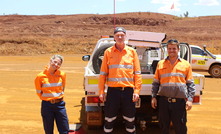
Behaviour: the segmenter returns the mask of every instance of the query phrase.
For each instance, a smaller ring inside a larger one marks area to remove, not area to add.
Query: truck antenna
[[[116,15],[115,11],[116,7],[115,9],[116,5],[116,1],[115,3],[116,0],[114,0],[114,19],[113,17],[114,21],[114,30],[116,26]]]

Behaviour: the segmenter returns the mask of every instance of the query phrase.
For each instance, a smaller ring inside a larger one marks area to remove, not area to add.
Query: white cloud
[[[161,4],[162,6],[158,8],[158,12],[161,13],[168,13],[180,11],[180,5],[181,7],[180,0],[151,0],[151,3],[156,4]],[[171,7],[174,2],[174,7],[172,10]]]
[[[220,5],[219,1],[217,0],[198,0],[198,2],[194,4],[197,5],[202,5],[211,6],[215,6]]]

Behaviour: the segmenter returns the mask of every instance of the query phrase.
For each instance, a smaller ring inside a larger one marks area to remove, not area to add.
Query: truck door
[[[180,50],[179,54],[180,58],[184,59],[188,61],[190,63],[191,60],[190,49],[189,45],[186,43],[180,43]]]
[[[209,58],[205,52],[205,51],[200,48],[196,47],[191,47],[192,53],[192,59],[191,66],[192,64],[192,69],[203,70],[207,70],[209,65],[209,60],[210,62],[211,58]]]

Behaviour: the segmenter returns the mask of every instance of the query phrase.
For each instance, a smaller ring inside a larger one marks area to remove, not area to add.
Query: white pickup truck
[[[215,55],[209,52],[206,48],[206,46],[202,47],[204,48],[202,50],[199,46],[191,45],[190,45],[192,52],[192,59],[191,64],[193,71],[205,71],[209,73],[212,77],[217,78],[221,78],[221,55]]]
[[[146,127],[142,124],[146,124],[148,122],[154,122],[158,121],[158,110],[152,109],[151,106],[151,91],[154,74],[156,67],[158,61],[165,58],[167,56],[166,47],[161,42],[165,39],[166,35],[165,33],[142,32],[136,31],[127,31],[127,37],[126,44],[136,49],[140,62],[141,69],[142,75],[142,88],[140,92],[140,98],[136,105],[136,120],[142,127]],[[101,126],[103,122],[103,108],[104,104],[100,102],[99,97],[98,80],[99,76],[100,68],[102,62],[104,51],[109,47],[115,44],[113,37],[108,37],[104,38],[101,38],[97,43],[93,52],[91,56],[89,55],[82,56],[82,60],[89,61],[85,69],[84,79],[85,101],[86,122],[88,126]],[[201,99],[202,91],[204,87],[204,75],[193,73],[194,82],[196,86],[196,93],[194,99],[194,104],[201,104]],[[191,51],[190,46],[186,43],[181,43],[180,52],[179,51],[180,56],[190,62],[191,60]]]

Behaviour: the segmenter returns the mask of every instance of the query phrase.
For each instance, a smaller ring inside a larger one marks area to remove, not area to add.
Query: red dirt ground
[[[0,133],[3,134],[26,134],[30,133],[35,134],[44,134],[40,112],[40,100],[36,94],[34,84],[34,80],[37,74],[44,69],[44,67],[48,62],[50,55],[43,55],[41,56],[1,56],[0,59],[1,63],[0,64],[0,82],[1,80],[0,91],[1,95],[0,100]],[[221,84],[220,79],[212,78],[211,79],[208,75],[205,80],[205,88],[203,92],[202,101],[202,105],[194,105],[191,111],[188,112],[188,134],[219,134],[221,130],[221,89],[220,91]],[[86,114],[81,114],[81,101],[84,96],[83,84],[84,66],[88,63],[81,61],[81,55],[64,55],[65,59],[64,63],[60,69],[67,73],[67,85],[65,91],[65,98],[67,111],[69,118],[69,123],[72,124],[80,121],[81,116]],[[155,126],[149,126],[145,132],[140,132],[137,134],[142,134],[146,133],[157,134],[159,133],[159,128]],[[87,134],[101,134],[101,129],[89,130]],[[119,127],[116,131],[120,133],[124,128]],[[58,134],[56,128],[55,130],[55,134]]]

